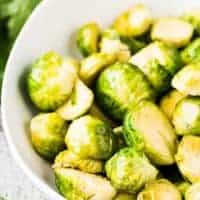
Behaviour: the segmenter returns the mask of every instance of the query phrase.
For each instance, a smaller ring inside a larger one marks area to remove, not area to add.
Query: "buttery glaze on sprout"
[[[41,56],[31,65],[25,81],[27,94],[38,112],[30,121],[29,132],[33,148],[35,149],[36,153],[51,164],[55,175],[55,182],[58,190],[63,197],[70,200],[200,200],[200,69],[200,10],[189,10],[179,16],[154,17],[151,9],[141,4],[137,4],[118,14],[110,26],[100,28],[100,22],[90,21],[85,23],[76,30],[76,46],[82,56],[78,59],[59,54],[53,51],[48,52]]]
[[[153,200],[151,199],[160,200],[182,200],[181,194],[180,193],[176,187],[177,186],[173,185],[170,181],[163,179],[160,179],[153,181],[146,184],[144,190],[138,194],[138,196],[137,200]]]

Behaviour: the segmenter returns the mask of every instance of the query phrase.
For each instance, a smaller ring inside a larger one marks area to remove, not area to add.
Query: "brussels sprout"
[[[116,60],[116,59],[115,55],[111,54],[100,53],[96,53],[82,60],[81,64],[80,75],[81,78],[86,84],[91,85],[92,83],[101,71],[109,65],[115,62]]]
[[[200,34],[200,12],[199,8],[198,10],[196,9],[192,9],[194,10],[188,10],[182,17],[182,19],[190,23],[191,23],[194,28],[194,29],[197,34]]]
[[[126,44],[122,43],[118,34],[115,30],[111,29],[108,29],[102,34],[102,38],[100,44],[100,51],[103,53],[108,54],[115,55],[117,60],[123,62],[128,61],[129,57],[130,59],[131,54],[129,50],[129,48]]]
[[[135,193],[139,191],[144,185],[146,183],[152,180],[156,179],[156,177],[158,173],[157,169],[153,166],[142,152],[137,151],[132,148],[124,148],[117,153],[109,160],[107,162],[105,167],[107,176],[111,179],[111,182],[116,189],[130,193]]]
[[[150,26],[152,23],[152,18],[150,10],[143,5],[141,4],[137,4],[128,10],[124,12],[118,17],[116,19],[114,22],[113,26],[117,31],[120,35],[125,36],[131,37],[132,36],[138,36],[143,34],[149,30]]]
[[[194,184],[188,188],[188,189],[185,194],[185,200],[199,200],[200,198],[200,183],[196,183]]]
[[[67,102],[57,110],[57,112],[60,116],[66,120],[73,120],[79,117],[84,114],[89,110],[92,105],[94,98],[94,96],[92,90],[89,89],[81,80],[77,79],[74,90],[73,91],[71,96]]]
[[[30,127],[31,137],[32,143],[37,153],[45,159],[51,161],[54,159],[57,154],[65,148],[64,138],[67,131],[67,125],[65,121],[58,115],[55,113],[46,113],[44,114],[39,114],[32,119],[30,123]]]
[[[99,159],[103,159],[101,160],[107,159],[112,155],[113,151],[114,144],[114,140],[111,127],[106,123],[97,118],[90,115],[86,115],[74,121],[70,124],[65,140],[68,148],[68,149],[73,152],[79,155],[80,157],[84,158]]]
[[[179,91],[188,95],[199,96],[200,96],[200,63],[195,63],[186,66],[177,73],[172,80],[172,86],[178,90]]]
[[[171,120],[173,112],[178,102],[182,100],[186,95],[174,89],[173,89],[164,96],[162,98],[160,102],[160,106],[161,110],[165,113],[168,118],[169,119]]]
[[[89,114],[100,119],[101,120],[107,123],[113,128],[117,127],[117,124],[112,120],[105,115],[100,109],[95,102],[94,102],[90,109]]]
[[[115,197],[116,193],[116,191],[114,188],[107,179],[100,176],[83,172],[82,172],[78,170],[61,168],[56,168],[55,171],[55,177],[56,185],[59,191],[66,199],[73,200],[111,200]]]
[[[119,193],[115,198],[114,200],[136,200],[137,199],[136,195],[125,193]]]
[[[196,134],[199,135],[200,133],[200,97],[187,97],[178,103],[173,113],[172,121],[176,130],[177,134],[182,135]]]
[[[200,182],[200,139],[198,136],[184,136],[179,145],[178,148],[177,154],[175,156],[176,162],[178,166],[180,171],[184,177],[188,180],[193,183],[198,182]]]
[[[196,39],[189,44],[181,53],[182,61],[186,64],[188,64],[192,62],[200,61],[200,38]]]
[[[159,68],[163,67],[162,71],[164,71],[167,75],[167,72],[165,72],[165,70],[169,72],[172,76],[182,67],[181,59],[179,54],[177,50],[176,49],[165,44],[157,41],[150,44],[146,47],[144,48],[134,55],[132,57],[130,60],[131,63],[137,66],[150,77],[152,72],[150,71],[148,72],[149,69],[151,69],[151,64],[149,64],[149,63],[157,61],[159,65],[157,71],[159,78],[164,73],[159,71]]]
[[[155,22],[155,23],[152,28],[151,32],[151,36],[152,40],[157,40],[162,41],[167,44],[177,47],[182,47],[188,44],[190,41],[193,35],[193,31],[194,31],[193,27],[190,23],[186,22],[185,21],[175,17],[164,17],[166,18],[161,18]]]
[[[131,64],[125,63],[117,63],[110,66],[102,72],[97,80],[96,91],[96,95],[97,101],[100,107],[113,118],[118,120],[122,120],[127,110],[131,108],[140,101],[144,99],[149,99],[153,100],[155,97],[155,92],[150,85],[148,81],[141,71],[136,67]]]
[[[147,45],[146,42],[142,41],[143,40],[136,39],[132,37],[121,37],[121,41],[128,46],[131,53],[131,54],[135,54],[137,52],[141,49],[145,47]]]
[[[92,159],[88,159],[82,158],[76,154],[68,150],[66,150],[61,152],[57,155],[57,156],[55,160],[54,167],[55,168],[70,168],[79,169],[82,171],[90,173],[102,173],[104,170],[104,163],[101,161]]]
[[[166,117],[154,103],[147,101],[142,101],[135,107],[133,111],[127,113],[124,120],[124,134],[125,140],[128,145],[138,149],[139,150],[143,150],[152,162],[158,165],[169,165],[174,163],[174,156],[176,149],[176,136],[172,126]]]
[[[75,68],[68,62],[61,57],[61,56],[54,52],[49,52],[37,60],[32,66],[27,78],[27,89],[30,97],[32,101],[36,107],[43,111],[53,111],[64,103],[68,99],[71,94],[77,76]]]
[[[183,181],[181,182],[175,183],[175,184],[177,188],[181,194],[184,199],[185,195],[185,194],[188,189],[191,185],[189,182]]]
[[[98,44],[100,36],[100,28],[98,24],[94,22],[90,23],[83,25],[80,29],[77,34],[77,44],[78,48],[83,56],[89,56],[89,55],[98,51]]]
[[[160,180],[153,181],[145,185],[145,189],[141,192],[139,194],[137,200],[182,200],[181,194],[180,193],[177,189],[172,183],[165,179],[158,179]]]

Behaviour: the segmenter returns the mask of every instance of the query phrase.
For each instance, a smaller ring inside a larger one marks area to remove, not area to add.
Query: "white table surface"
[[[0,130],[0,180],[0,200],[46,200],[49,198],[43,193],[34,185],[32,183],[29,179],[18,166],[12,156],[8,148],[4,133],[3,133],[1,127]]]

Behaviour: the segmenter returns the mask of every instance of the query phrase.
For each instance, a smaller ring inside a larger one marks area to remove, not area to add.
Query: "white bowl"
[[[17,40],[11,53],[7,66],[3,83],[2,102],[3,125],[11,151],[19,164],[28,176],[34,181],[36,185],[48,194],[53,200],[64,199],[56,192],[53,177],[53,172],[49,164],[42,160],[34,151],[30,143],[27,128],[27,124],[33,115],[35,113],[23,96],[24,90],[20,83],[24,73],[30,63],[46,51],[50,50],[54,50],[66,56],[78,56],[75,46],[74,33],[79,26],[90,21],[97,21],[103,26],[109,25],[115,16],[125,9],[126,9],[138,2],[144,3],[152,8],[154,15],[164,15],[179,14],[188,8],[200,7],[200,1],[194,0],[170,0],[166,1],[154,0],[71,0],[44,0],[34,12],[24,27]]]

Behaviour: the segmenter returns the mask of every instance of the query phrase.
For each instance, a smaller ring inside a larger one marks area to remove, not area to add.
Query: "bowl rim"
[[[23,160],[18,152],[16,147],[12,141],[13,140],[9,132],[9,127],[6,115],[6,91],[8,88],[6,84],[7,82],[6,80],[9,75],[8,74],[8,67],[10,66],[12,58],[20,38],[21,38],[22,34],[22,32],[30,26],[31,22],[35,19],[39,12],[42,12],[47,6],[50,1],[57,1],[55,0],[44,0],[46,1],[41,1],[36,7],[25,23],[20,32],[11,50],[5,69],[3,81],[2,85],[1,106],[2,126],[3,132],[5,135],[8,145],[8,147],[10,151],[12,156],[16,162],[19,167],[21,168],[24,173],[33,183],[38,189],[46,194],[52,199],[60,200],[64,200],[64,199],[59,193],[55,191],[49,186],[43,182],[40,178],[35,175],[33,171],[29,168]]]

